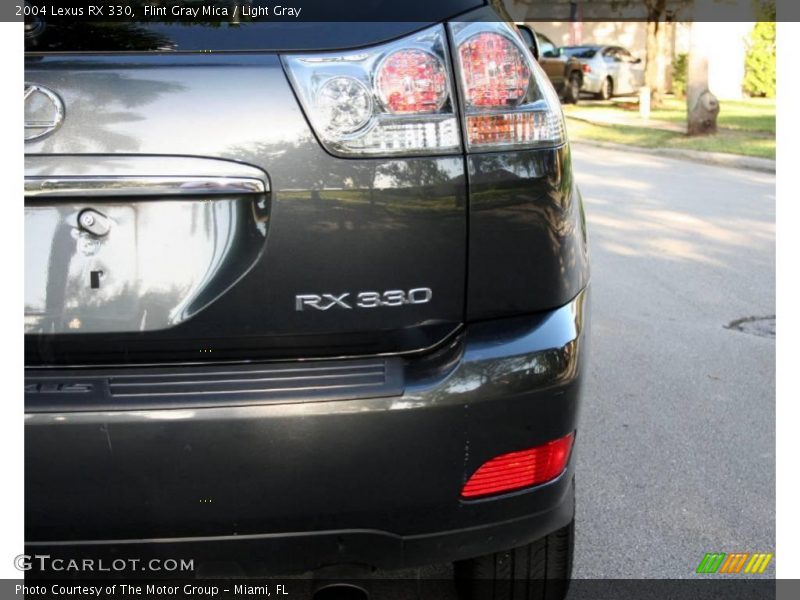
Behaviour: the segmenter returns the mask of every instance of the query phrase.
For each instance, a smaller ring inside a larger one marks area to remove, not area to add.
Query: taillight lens
[[[592,72],[592,70],[591,66],[587,64],[583,64],[582,67],[582,71],[587,74]]]
[[[501,34],[490,32],[476,34],[462,42],[458,48],[464,86],[464,91],[467,107],[513,107],[520,103],[527,93],[530,80],[530,71],[522,53],[513,42]]]
[[[333,53],[287,55],[282,57],[286,70],[308,118],[321,143],[333,154],[372,156],[382,155],[453,154],[461,150],[461,127],[458,120],[445,27],[437,25],[400,40],[372,48]],[[473,151],[559,146],[566,141],[566,132],[559,100],[550,83],[511,24],[491,21],[466,21],[449,23],[456,62],[467,149]]]
[[[389,111],[395,114],[417,114],[434,113],[440,109],[449,96],[448,81],[443,62],[433,55],[423,51],[413,49],[396,51],[385,58],[378,68],[376,85],[380,98]]]
[[[477,150],[555,146],[566,142],[566,130],[559,100],[549,81],[515,30],[509,24],[502,22],[454,22],[449,25],[455,45],[463,110],[465,117],[468,149]]]
[[[527,112],[480,115],[468,115],[467,120],[467,135],[471,145],[479,147],[492,146],[500,147],[524,143],[528,145],[549,145],[554,143],[554,134],[560,127],[556,116],[546,111],[540,112]]]
[[[313,55],[288,55],[283,57],[284,64],[309,120],[323,145],[334,154],[348,155],[446,154],[459,152],[461,148],[460,133],[449,74],[451,70],[443,26],[435,26],[398,41],[368,49]]]
[[[321,120],[325,123],[325,131],[332,135],[342,135],[351,133],[358,130],[367,124],[373,111],[371,94],[365,85],[358,80],[352,77],[341,76],[328,79],[320,88],[316,98]]]
[[[469,499],[505,493],[540,484],[553,480],[566,469],[575,435],[571,433],[566,436],[529,449],[508,453],[495,457],[481,465],[465,484],[462,490],[462,497]]]

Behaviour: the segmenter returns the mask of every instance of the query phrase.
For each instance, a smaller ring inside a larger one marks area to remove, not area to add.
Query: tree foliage
[[[776,91],[776,26],[774,21],[762,21],[755,24],[754,28],[750,35],[745,62],[745,68],[744,91],[751,96],[767,97],[774,98]]]
[[[667,23],[674,22],[683,9],[691,5],[694,0],[611,0],[611,4],[615,9],[620,8],[640,7],[646,15],[647,25],[645,76],[645,85],[651,90],[651,103],[653,107],[658,107],[661,103],[662,96],[667,92],[667,71],[670,60]]]
[[[688,53],[678,53],[673,61],[672,90],[675,95],[681,97],[685,97],[688,89]]]

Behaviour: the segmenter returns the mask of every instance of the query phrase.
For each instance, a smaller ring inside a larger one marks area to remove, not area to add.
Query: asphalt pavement
[[[584,197],[592,251],[592,318],[590,360],[578,441],[575,578],[689,578],[706,552],[773,552],[775,548],[775,179],[772,175],[574,144],[574,170]]]

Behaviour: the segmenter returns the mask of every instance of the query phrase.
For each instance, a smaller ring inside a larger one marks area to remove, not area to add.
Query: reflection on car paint
[[[253,218],[250,199],[227,199],[211,201],[195,200],[98,204],[92,208],[110,221],[109,231],[102,237],[85,230],[77,220],[89,207],[78,203],[33,204],[26,207],[25,288],[25,333],[77,333],[157,330],[172,326],[189,318],[246,272],[256,260],[263,245],[264,231],[259,231]]]

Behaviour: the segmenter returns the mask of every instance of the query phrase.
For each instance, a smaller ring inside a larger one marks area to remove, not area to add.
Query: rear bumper
[[[198,565],[234,558],[249,573],[289,573],[342,563],[398,568],[465,558],[524,544],[566,525],[573,516],[573,460],[562,475],[547,484],[490,499],[461,501],[462,484],[483,462],[501,453],[532,447],[576,430],[586,321],[586,291],[564,307],[540,315],[474,324],[422,369],[419,361],[406,361],[403,391],[386,397],[319,401],[126,410],[31,412],[26,415],[26,537],[29,550],[71,557],[104,555],[188,557]]]

